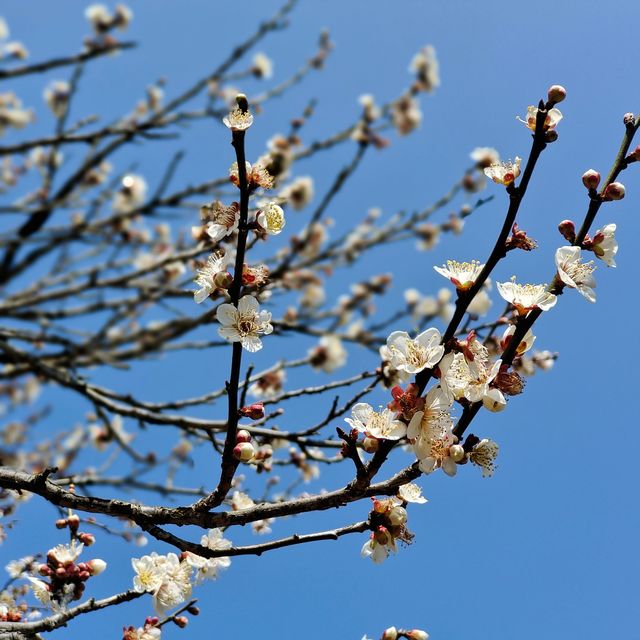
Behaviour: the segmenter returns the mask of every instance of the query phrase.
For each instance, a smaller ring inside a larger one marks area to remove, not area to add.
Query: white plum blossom
[[[422,489],[417,485],[413,483],[409,483],[400,486],[398,490],[397,497],[401,500],[408,503],[423,504],[427,502],[426,498],[422,496]]]
[[[520,175],[521,169],[521,158],[516,156],[515,161],[508,160],[493,163],[489,166],[484,168],[484,172],[486,176],[495,182],[507,186],[513,183],[516,178]]]
[[[327,374],[342,366],[347,362],[347,352],[342,343],[339,337],[332,335],[321,337],[318,346],[309,349],[308,354],[312,368],[321,370]]]
[[[122,214],[130,213],[143,204],[145,200],[147,189],[147,184],[144,178],[138,175],[129,174],[123,177],[121,183],[121,188],[115,195],[112,206],[115,213]]]
[[[483,477],[489,477],[493,475],[495,468],[495,460],[499,452],[499,445],[495,442],[489,439],[483,439],[475,445],[469,455],[470,461],[475,465],[481,467]]]
[[[556,108],[552,108],[547,112],[542,130],[553,130],[563,117],[562,113]],[[525,119],[523,119],[517,116],[518,120],[526,125],[531,130],[535,131],[538,108],[531,105],[527,109],[527,113]]]
[[[470,158],[474,161],[479,168],[485,168],[500,162],[500,157],[498,151],[492,147],[476,147],[470,154]]]
[[[220,570],[228,568],[232,562],[228,556],[209,558],[202,557],[187,551],[186,562],[196,570],[196,585],[205,580],[213,580],[217,578]],[[211,529],[201,538],[201,545],[211,550],[222,551],[229,549],[232,545],[230,541],[224,538],[221,530],[217,528]]]
[[[488,312],[492,305],[492,301],[488,292],[492,289],[492,283],[490,279],[487,279],[478,293],[474,297],[467,307],[467,312],[472,315],[477,316],[483,316]]]
[[[413,58],[408,71],[415,73],[417,77],[417,86],[420,91],[431,92],[440,86],[439,65],[436,55],[435,48],[431,45],[427,45],[420,50]]]
[[[597,231],[593,240],[593,250],[596,256],[604,262],[608,267],[616,267],[615,256],[618,250],[618,244],[615,238],[616,224],[612,223],[607,225],[601,230]]]
[[[434,270],[441,275],[450,280],[459,291],[465,291],[471,288],[482,271],[485,265],[475,260],[468,262],[458,262],[454,260],[449,260],[442,267],[434,266]]]
[[[379,542],[375,537],[373,532],[370,539],[363,546],[361,550],[361,554],[363,558],[369,558],[376,564],[380,564],[386,560],[391,553],[397,553],[397,548],[394,537],[392,535],[388,534],[384,543]]]
[[[71,90],[71,85],[66,81],[57,80],[50,83],[45,89],[43,93],[44,100],[55,116],[59,118],[63,116],[66,113]]]
[[[538,308],[545,312],[550,309],[557,303],[557,297],[548,290],[548,285],[544,284],[519,284],[515,282],[515,276],[508,282],[502,283],[498,282],[497,287],[501,297],[514,306],[520,315],[525,315],[533,309]]]
[[[298,178],[288,185],[283,188],[278,197],[289,203],[295,210],[301,210],[312,200],[314,193],[314,186],[313,179],[308,176],[304,176]]]
[[[434,328],[430,328],[417,335],[415,339],[411,339],[408,333],[403,331],[396,331],[390,334],[387,339],[387,350],[390,366],[395,369],[410,374],[415,374],[427,368],[434,367],[439,361],[444,353],[444,347],[440,344],[441,336],[438,330]]]
[[[154,552],[150,555],[132,559],[132,566],[136,574],[133,582],[134,590],[140,593],[145,592],[152,593],[153,606],[158,613],[162,615],[168,610],[180,604],[190,597],[192,589],[191,581],[192,573],[192,568],[186,561],[182,562],[175,553],[169,553],[164,557]]]
[[[425,473],[430,473],[440,466],[446,474],[452,476],[456,474],[457,465],[449,455],[449,450],[452,445],[457,443],[457,439],[453,434],[453,421],[449,413],[450,401],[440,387],[434,387],[427,393],[424,410],[416,412],[410,421],[406,435],[413,444],[414,451],[420,463],[420,469]]]
[[[531,329],[529,329],[521,341],[516,350],[516,355],[520,356],[529,350],[533,345],[536,339],[536,336],[534,336]],[[500,342],[500,346],[503,351],[507,348],[512,337],[516,330],[516,325],[509,325],[503,334]]]
[[[577,289],[580,294],[593,304],[596,300],[596,295],[593,289],[596,285],[595,279],[592,274],[596,267],[592,261],[585,263],[582,262],[582,256],[580,247],[570,246],[566,246],[558,248],[555,255],[555,260],[559,276],[563,283],[569,287]]]
[[[48,551],[47,555],[53,558],[58,564],[63,565],[74,563],[78,558],[82,552],[84,547],[82,543],[78,544],[75,539],[68,544],[60,544]]]
[[[206,225],[206,232],[213,241],[216,242],[233,233],[237,230],[239,222],[239,205],[235,202],[228,206],[223,205],[219,200],[203,205],[200,210],[201,216]]]
[[[28,581],[29,580],[31,588],[35,597],[45,606],[50,607],[53,605],[47,583],[31,576],[27,576]]]
[[[406,433],[407,427],[405,423],[395,418],[395,413],[386,408],[377,413],[368,403],[357,403],[352,409],[352,417],[344,419],[350,426],[360,432],[377,439],[397,440],[403,437]]]
[[[250,295],[246,295],[239,299],[237,309],[234,305],[226,303],[219,306],[216,313],[217,319],[222,326],[218,330],[219,335],[230,342],[240,342],[247,351],[254,352],[258,351],[263,347],[259,336],[271,334],[274,329],[270,323],[271,313],[264,310],[260,311],[260,306],[256,298]]]
[[[248,111],[244,111],[240,108],[236,108],[223,118],[223,123],[232,131],[244,131],[250,127],[253,123],[253,115]]]
[[[286,223],[283,209],[274,202],[270,202],[259,212],[256,219],[258,224],[268,235],[277,235],[282,231]]]
[[[208,256],[206,264],[200,269],[198,269],[195,281],[199,288],[194,294],[194,301],[199,304],[209,297],[213,291],[217,288],[215,282],[215,278],[218,273],[224,272],[227,261],[225,254],[220,251],[216,251],[212,255]]]
[[[268,79],[272,77],[273,73],[273,62],[266,54],[259,52],[254,55],[252,72],[259,78]]]

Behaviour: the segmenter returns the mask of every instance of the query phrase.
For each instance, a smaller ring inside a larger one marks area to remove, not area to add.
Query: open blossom
[[[223,272],[226,266],[227,258],[223,252],[217,251],[207,257],[207,263],[200,269],[198,269],[195,281],[199,288],[194,294],[194,301],[199,304],[205,300],[217,287],[215,280],[217,274]]]
[[[56,117],[60,117],[64,115],[68,107],[68,104],[71,88],[70,84],[66,81],[52,81],[45,89],[43,95],[46,103]]]
[[[306,176],[298,178],[288,185],[283,188],[279,195],[279,197],[286,201],[296,210],[301,210],[312,200],[314,193],[314,183],[311,177]]]
[[[244,131],[250,127],[253,123],[253,115],[248,110],[244,112],[241,108],[236,108],[223,118],[223,123],[232,131]]]
[[[258,378],[248,389],[249,394],[257,398],[269,399],[275,397],[283,391],[283,384],[286,379],[285,369],[276,369],[278,370],[268,372]]]
[[[530,328],[521,341],[516,350],[516,355],[520,356],[529,350],[533,345],[536,339]],[[509,325],[505,331],[500,341],[500,347],[502,351],[506,350],[516,329],[516,325]]]
[[[519,314],[525,315],[533,309],[538,308],[544,311],[551,309],[557,303],[557,297],[548,291],[548,285],[544,284],[519,284],[515,282],[515,275],[510,282],[501,283],[497,283],[498,290],[503,299],[512,304],[517,310]]]
[[[269,172],[262,162],[259,161],[252,166],[247,160],[245,163],[247,180],[248,186],[256,186],[264,189],[268,189],[272,188],[274,180]],[[236,161],[230,166],[229,173],[229,179],[234,185],[239,186],[240,182],[238,166]]]
[[[595,279],[592,274],[596,267],[594,265],[592,260],[586,263],[582,263],[581,250],[579,247],[570,246],[561,247],[556,251],[555,258],[558,274],[564,284],[571,288],[575,288],[590,302],[594,303],[596,300],[596,295],[593,289],[596,285]]]
[[[472,315],[477,316],[482,316],[486,314],[492,305],[492,301],[489,292],[492,288],[492,283],[491,279],[487,278],[479,292],[474,297],[467,307],[467,312]]]
[[[556,108],[553,108],[548,111],[544,121],[543,130],[553,130],[557,125],[564,115]],[[538,108],[534,106],[528,106],[525,119],[521,119],[518,115],[517,119],[525,124],[531,130],[535,131]]]
[[[72,540],[70,544],[61,544],[49,550],[47,554],[47,557],[52,559],[60,565],[65,565],[74,563],[83,551],[84,545],[76,543],[76,540]]]
[[[498,152],[495,148],[489,147],[477,147],[470,153],[470,158],[475,162],[477,167],[483,169],[500,162],[500,157]]]
[[[454,260],[449,260],[442,267],[434,266],[434,270],[438,273],[451,281],[459,291],[465,291],[471,288],[482,271],[485,265],[475,260],[468,262],[458,262]]]
[[[397,553],[397,546],[394,537],[386,530],[383,534],[379,532],[372,533],[370,539],[362,546],[361,554],[363,558],[370,558],[376,564],[381,564],[392,553]]]
[[[495,468],[495,460],[499,452],[499,445],[490,439],[484,439],[475,445],[469,455],[470,461],[475,465],[481,467],[483,477],[489,477],[493,475]]]
[[[21,100],[12,92],[0,93],[0,136],[3,134],[6,128],[10,128],[21,129],[28,125],[34,118],[32,111],[23,109]]]
[[[217,578],[220,570],[228,568],[231,562],[230,558],[225,556],[221,557],[207,558],[202,557],[187,551],[186,558],[186,562],[196,570],[196,585],[204,580],[213,580]],[[212,550],[228,550],[232,545],[230,541],[224,538],[221,530],[217,528],[211,529],[201,538],[201,545]]]
[[[485,175],[495,182],[504,185],[509,185],[513,183],[516,178],[520,175],[521,159],[517,156],[514,161],[503,161],[494,163],[484,169]]]
[[[593,245],[592,249],[596,256],[604,262],[608,267],[616,267],[615,256],[618,250],[618,244],[615,238],[616,224],[612,223],[607,225],[601,230],[597,231],[593,239]]]
[[[253,61],[252,73],[259,78],[270,79],[273,74],[273,61],[261,51],[255,54]]]
[[[215,201],[201,206],[200,211],[201,218],[206,226],[206,232],[215,243],[224,237],[230,235],[237,230],[239,222],[239,205],[235,202],[228,206],[223,205],[220,201]]]
[[[185,601],[190,597],[192,589],[191,580],[192,568],[186,561],[182,562],[175,553],[169,553],[164,557],[154,552],[150,555],[132,559],[132,566],[136,574],[133,582],[134,590],[140,593],[149,591],[153,596],[153,605],[157,612],[161,614]]]
[[[407,428],[405,423],[396,419],[394,412],[386,408],[380,412],[376,412],[368,403],[357,403],[352,409],[352,418],[346,418],[345,421],[353,428],[374,438],[379,439],[398,440],[404,436]]]
[[[439,65],[433,45],[427,45],[416,54],[411,63],[409,70],[417,75],[417,88],[422,91],[431,92],[436,88],[440,86]]]
[[[404,502],[419,504],[423,504],[427,502],[426,498],[422,496],[422,489],[417,485],[413,483],[409,483],[400,486],[398,490],[397,497]]]
[[[419,127],[422,120],[422,113],[418,102],[411,94],[405,94],[392,104],[391,110],[392,122],[399,135],[407,135]]]
[[[426,394],[424,411],[416,412],[408,425],[407,436],[412,443],[416,456],[420,462],[420,468],[423,472],[428,473],[441,466],[448,475],[455,475],[458,466],[449,456],[448,452],[451,445],[456,443],[457,439],[452,433],[453,421],[449,412],[451,403],[440,387],[434,387]]]
[[[282,231],[286,223],[283,209],[274,202],[270,202],[259,212],[256,219],[261,228],[269,235],[277,235]]]
[[[123,177],[121,183],[121,188],[116,194],[113,201],[113,208],[114,212],[121,214],[129,213],[143,204],[146,196],[147,188],[147,184],[143,177],[138,175],[129,174]]]
[[[237,308],[233,305],[226,303],[219,306],[216,315],[217,319],[222,325],[218,330],[219,335],[230,342],[240,342],[245,349],[251,352],[256,352],[262,348],[262,342],[258,336],[272,334],[273,328],[270,323],[271,313],[267,311],[260,311],[260,305],[254,296],[246,295],[239,300]]]
[[[329,373],[345,364],[347,360],[347,352],[343,345],[341,340],[336,336],[323,336],[316,347],[311,348],[308,352],[312,368],[321,370],[327,373]]]
[[[425,369],[436,365],[444,353],[444,347],[440,344],[441,336],[438,330],[434,328],[429,328],[412,340],[407,332],[397,331],[390,334],[387,340],[387,352],[390,357],[389,363],[394,369],[411,374],[415,374]]]

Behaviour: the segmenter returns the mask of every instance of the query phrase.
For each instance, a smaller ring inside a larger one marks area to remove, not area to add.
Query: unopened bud
[[[449,455],[453,461],[457,463],[461,461],[465,458],[465,452],[462,446],[458,444],[455,444],[450,447],[449,451]]]
[[[398,636],[398,632],[396,628],[397,627],[389,627],[384,631],[382,635],[381,640],[397,640]]]
[[[264,405],[261,401],[250,405],[245,406],[241,408],[239,412],[242,416],[247,417],[254,420],[258,420],[264,417]]]
[[[216,287],[224,289],[228,289],[232,285],[233,281],[233,276],[227,271],[221,271],[215,275],[213,280]]]
[[[483,406],[488,410],[492,412],[499,412],[505,409],[507,403],[505,397],[499,389],[495,388],[490,388],[483,398]]]
[[[181,628],[185,628],[188,624],[189,620],[186,616],[178,616],[173,619],[173,620],[176,625]]]
[[[196,605],[192,605],[187,608],[187,612],[191,614],[192,615],[196,616],[200,614],[200,609]]]
[[[428,640],[429,634],[422,630],[415,629],[406,632],[406,637],[411,640]]]
[[[567,96],[566,89],[560,85],[552,85],[548,91],[548,101],[555,104],[562,102]]]
[[[67,520],[68,525],[71,531],[75,532],[78,528],[80,523],[80,519],[78,515],[74,514],[70,516],[69,516]]]
[[[247,98],[245,94],[238,94],[236,97],[236,102],[238,106],[239,110],[245,113],[249,110],[249,106]]]
[[[596,189],[600,182],[601,177],[598,171],[591,169],[585,172],[582,177],[582,181],[585,187],[589,189]]]
[[[148,616],[145,620],[145,626],[156,626],[159,622],[159,618],[156,616]]]
[[[625,195],[625,189],[624,185],[618,182],[613,182],[606,187],[604,194],[604,198],[607,200],[621,200]]]
[[[236,459],[241,462],[248,462],[253,459],[255,454],[255,450],[252,444],[248,442],[241,442],[235,446],[233,450],[233,454]]]
[[[94,544],[95,542],[95,536],[91,534],[87,533],[80,533],[78,536],[79,541],[85,545],[86,546],[90,546]]]
[[[91,575],[95,576],[100,574],[107,568],[107,564],[104,560],[100,559],[92,559],[87,563],[88,569]]]
[[[81,581],[85,581],[89,579],[90,578],[92,574],[88,571],[80,571],[77,576]]]
[[[558,229],[562,236],[571,244],[575,241],[576,233],[575,229],[575,225],[572,221],[567,219],[562,221],[558,226]]]
[[[236,443],[246,443],[251,442],[252,438],[251,434],[246,430],[242,429],[237,431],[236,436]]]
[[[363,446],[364,450],[368,453],[374,453],[378,450],[379,446],[379,441],[375,438],[369,437],[365,437],[363,442]]]
[[[407,521],[407,511],[403,507],[397,506],[391,509],[387,514],[387,518],[389,522],[392,526],[396,527],[404,525]]]
[[[38,568],[38,571],[39,575],[43,576],[47,576],[51,574],[51,568],[46,564],[40,564]]]
[[[549,143],[555,142],[558,138],[559,137],[557,131],[553,129],[551,130],[546,131],[545,136],[545,141]]]
[[[623,123],[626,125],[632,124],[635,120],[635,117],[633,113],[629,112],[628,112],[624,114],[623,119]]]
[[[68,523],[66,519],[57,519],[55,523],[56,528],[61,529],[66,528]]]

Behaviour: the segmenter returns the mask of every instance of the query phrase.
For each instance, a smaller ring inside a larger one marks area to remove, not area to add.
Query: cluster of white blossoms
[[[178,557],[174,552],[163,556],[153,552],[149,555],[132,559],[132,566],[135,572],[133,583],[134,590],[140,593],[147,592],[152,594],[153,605],[156,611],[161,615],[185,601],[191,596],[193,584],[197,584],[206,579],[212,580],[217,578],[220,570],[228,567],[231,560],[227,557],[204,558],[188,551]],[[231,548],[231,543],[223,537],[221,530],[212,528],[201,539],[202,546],[215,551],[224,551]]]
[[[0,135],[1,137],[8,128],[21,129],[25,127],[34,120],[34,113],[29,109],[22,108],[22,101],[12,92],[0,93]]]
[[[130,8],[125,5],[121,4],[116,5],[113,15],[104,4],[92,4],[85,11],[85,16],[97,36],[104,35],[113,29],[124,30],[128,27],[133,18],[133,14]]]

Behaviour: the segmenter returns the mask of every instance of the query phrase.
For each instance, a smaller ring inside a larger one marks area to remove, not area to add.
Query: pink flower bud
[[[104,560],[100,559],[92,559],[87,563],[88,569],[91,575],[95,576],[100,574],[107,568],[107,564]]]
[[[95,536],[91,534],[82,532],[78,536],[78,540],[86,546],[90,546],[94,544],[95,542]]]
[[[567,93],[565,88],[560,85],[552,85],[548,91],[548,101],[556,104],[563,101],[566,97]]]
[[[241,462],[249,462],[253,458],[255,454],[255,450],[252,444],[248,442],[243,442],[236,445],[233,450],[233,454],[236,459]]]
[[[583,173],[582,179],[584,186],[589,189],[596,189],[600,182],[601,177],[598,171],[591,169]]]
[[[377,530],[374,533],[374,539],[378,544],[385,545],[391,541],[391,536],[388,530],[384,526],[379,526]]]
[[[263,418],[265,414],[264,411],[264,405],[261,401],[250,405],[245,406],[241,408],[239,412],[242,416],[247,417],[251,419],[256,420]]]
[[[44,564],[40,564],[38,568],[38,571],[39,575],[43,576],[47,576],[51,574],[52,572],[51,568],[48,565]]]
[[[252,436],[251,435],[247,430],[242,429],[237,431],[236,436],[236,443],[247,443],[251,441],[252,440]]]
[[[181,628],[185,628],[187,625],[189,621],[187,617],[185,616],[178,616],[173,619],[173,620],[176,625]]]
[[[57,521],[56,519],[55,525],[57,529],[61,529],[66,528],[68,523],[66,519],[58,519]]]
[[[625,195],[625,189],[624,185],[618,182],[614,182],[609,184],[605,190],[604,195],[605,200],[621,200]]]
[[[156,626],[159,622],[159,618],[156,616],[150,616],[145,619],[145,626]]]
[[[70,516],[69,516],[67,520],[68,525],[71,531],[73,532],[77,531],[78,528],[80,523],[80,519],[78,515],[74,514]]]
[[[196,605],[192,605],[188,607],[187,610],[190,614],[196,616],[200,614],[200,609]]]
[[[91,573],[88,571],[82,571],[78,574],[78,578],[83,581],[84,581],[88,580],[91,576]]]
[[[55,571],[55,575],[60,578],[63,578],[67,576],[67,570],[63,567],[58,567]]]
[[[573,243],[576,237],[575,224],[570,220],[564,220],[558,225],[558,229],[561,234],[568,242]]]

